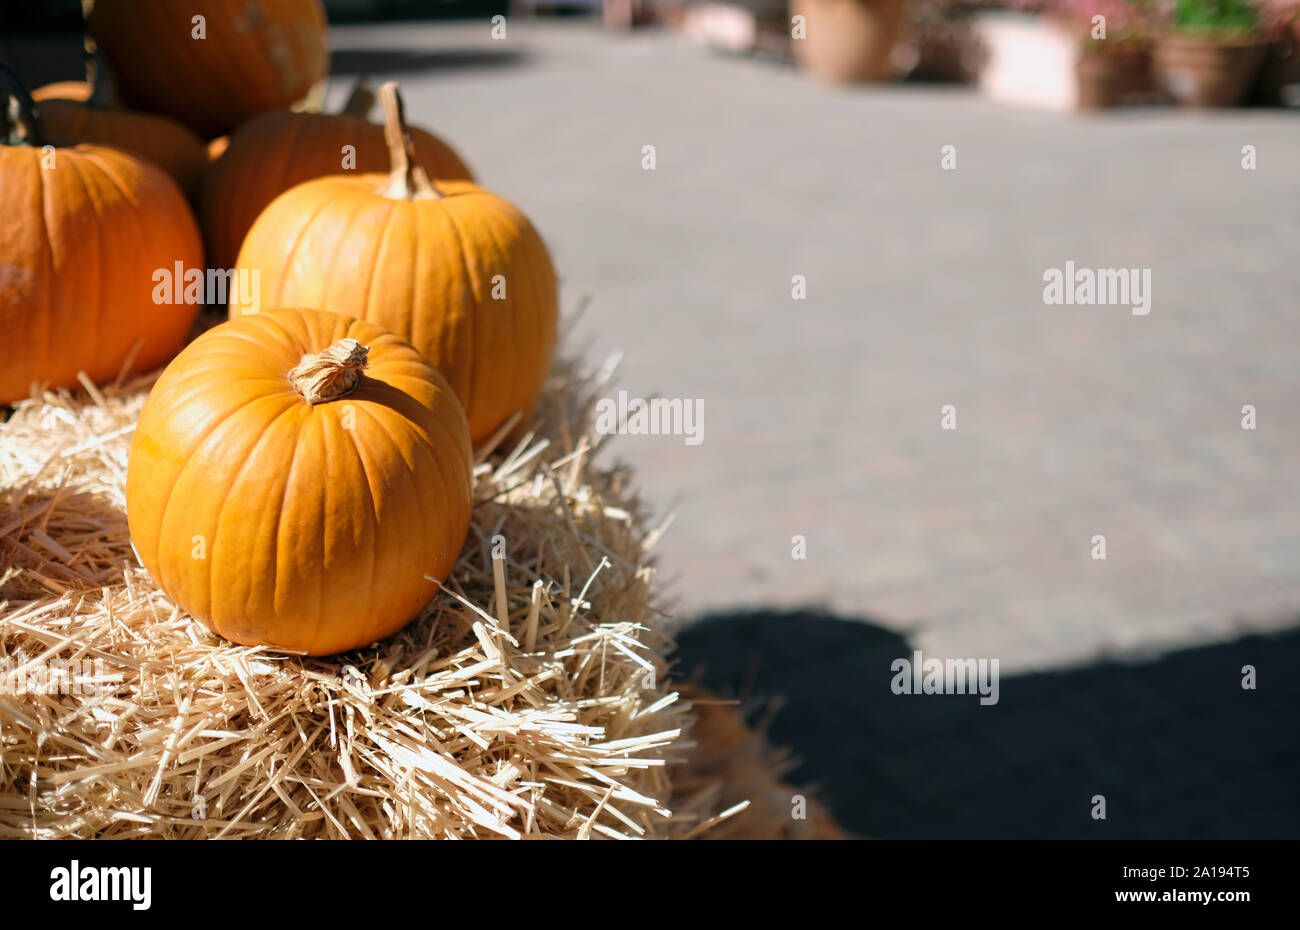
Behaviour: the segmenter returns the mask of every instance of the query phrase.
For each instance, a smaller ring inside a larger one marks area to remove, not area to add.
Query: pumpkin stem
[[[351,338],[343,338],[318,354],[305,354],[298,365],[288,373],[289,380],[297,392],[311,405],[331,401],[347,395],[354,391],[362,379],[362,370],[367,367],[368,347]]]
[[[349,96],[341,111],[341,115],[367,119],[375,101],[375,95],[366,77],[361,75],[353,86]]]
[[[390,179],[379,194],[395,199],[416,200],[439,198],[443,195],[437,190],[425,169],[416,161],[414,141],[404,115],[404,106],[397,82],[389,81],[380,86],[379,96],[384,115],[385,135],[391,162]]]
[[[90,100],[86,101],[97,107],[113,107],[113,83],[103,81],[108,77],[108,66],[99,52],[99,45],[90,33],[90,19],[95,13],[95,0],[82,0],[82,69],[86,76],[86,82],[90,87]],[[108,83],[101,88],[101,83]]]
[[[42,146],[45,142],[40,126],[39,114],[34,102],[19,78],[7,65],[0,63],[0,144]]]
[[[91,94],[87,101],[87,105],[99,109],[116,109],[117,98],[115,84],[108,66],[101,53],[95,51],[87,55],[86,72],[86,80],[91,84]]]

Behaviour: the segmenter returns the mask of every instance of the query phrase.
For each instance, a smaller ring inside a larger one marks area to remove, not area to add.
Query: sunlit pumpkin
[[[101,68],[94,71],[94,83],[65,81],[61,90],[58,85],[47,85],[47,90],[53,88],[39,106],[41,126],[46,140],[57,146],[86,142],[121,148],[141,156],[163,168],[178,184],[188,197],[197,197],[200,182],[208,163],[204,143],[187,127],[164,116],[123,110],[114,104],[111,81],[105,70]],[[89,93],[80,101],[75,98],[81,86],[89,88]]]
[[[97,0],[89,21],[91,33],[113,69],[123,103],[130,108],[162,113],[187,125],[206,140],[226,133],[258,114],[288,106],[306,96],[314,84],[325,76],[328,65],[325,11],[318,0]]]
[[[120,374],[148,370],[169,359],[183,344],[199,307],[191,303],[156,304],[157,272],[172,272],[178,261],[186,270],[204,267],[197,225],[178,187],[160,168],[118,149],[91,145],[45,148],[34,106],[9,72],[0,70],[8,89],[0,93],[0,336],[4,341],[4,362],[0,367],[0,404],[27,396],[35,383],[72,387],[82,371],[94,382],[108,382]]]
[[[322,307],[374,321],[410,340],[442,372],[465,406],[474,443],[487,439],[514,414],[530,415],[552,362],[556,339],[557,287],[549,252],[530,222],[510,203],[466,181],[432,181],[416,159],[395,83],[381,88],[392,163],[392,173],[325,177],[299,185],[273,201],[253,225],[239,254],[238,269],[258,272],[261,298],[231,300],[231,317],[257,312],[258,306],[294,305]]]
[[[363,646],[393,633],[417,615],[438,590],[431,578],[444,579],[454,565],[466,535],[471,515],[471,451],[464,413],[444,380],[411,346],[376,325],[324,311],[277,309],[222,324],[198,337],[167,367],[147,399],[132,443],[127,480],[127,517],[134,548],[155,582],[181,607],[229,640],[321,655]]]
[[[278,111],[255,118],[233,134],[221,158],[207,172],[200,201],[199,217],[210,259],[219,268],[233,265],[244,238],[261,211],[280,194],[305,181],[332,174],[381,172],[390,167],[384,128],[367,120],[375,94],[359,82],[341,113],[334,114]],[[417,160],[433,178],[472,179],[469,169],[449,145],[424,130],[412,128]]]

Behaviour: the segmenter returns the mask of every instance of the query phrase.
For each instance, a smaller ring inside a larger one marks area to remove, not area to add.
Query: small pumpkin
[[[261,115],[240,128],[232,137],[223,155],[210,169],[205,177],[199,207],[199,219],[211,261],[219,268],[233,265],[244,238],[261,211],[278,195],[305,181],[333,174],[378,172],[387,170],[389,159],[383,126],[371,123],[367,117],[374,101],[374,93],[362,82],[358,82],[342,112],[335,114],[280,111]],[[413,128],[417,160],[432,177],[472,180],[472,175],[458,154],[442,140],[424,130]]]
[[[72,387],[81,371],[98,383],[155,367],[173,356],[186,339],[198,309],[196,304],[157,305],[154,301],[156,271],[204,267],[197,225],[178,187],[158,166],[117,149],[92,145],[45,148],[35,107],[9,70],[0,68],[0,77],[9,89],[0,95],[0,301],[0,331],[5,341],[4,364],[0,366],[0,404],[27,396],[35,382]]]
[[[554,353],[557,321],[557,283],[547,247],[526,217],[509,202],[466,181],[432,181],[417,160],[395,82],[381,87],[392,166],[392,173],[326,177],[300,184],[272,202],[253,225],[238,256],[237,268],[257,271],[261,296],[233,298],[229,306],[232,318],[257,311],[258,306],[289,305],[325,307],[376,322],[406,338],[442,372],[466,408],[472,440],[480,444],[517,412],[528,416],[541,392]]]
[[[121,148],[141,156],[163,168],[178,184],[187,197],[196,198],[208,162],[203,142],[185,126],[163,116],[124,110],[115,106],[111,80],[102,66],[92,69],[93,82],[63,82],[70,88],[59,93],[77,94],[76,84],[90,87],[90,93],[80,102],[73,96],[47,96],[39,106],[42,128],[47,141],[57,146],[86,142]]]
[[[465,415],[445,381],[411,346],[375,325],[325,311],[277,309],[218,325],[197,338],[164,371],[146,401],[131,446],[126,490],[129,531],[137,553],[155,582],[179,605],[228,640],[320,655],[347,651],[390,635],[416,616],[433,594],[454,566],[467,533],[472,507],[472,458]]]
[[[89,21],[90,31],[114,71],[123,102],[130,108],[162,113],[187,125],[206,140],[223,135],[260,113],[287,107],[306,96],[327,71],[326,15],[319,0],[128,0],[96,0]]]

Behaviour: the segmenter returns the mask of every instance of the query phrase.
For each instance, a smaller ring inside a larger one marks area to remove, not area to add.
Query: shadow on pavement
[[[407,73],[470,68],[488,68],[514,66],[527,63],[528,55],[520,49],[462,48],[419,50],[404,48],[337,48],[331,50],[330,69],[332,75],[345,75]]]
[[[790,780],[815,786],[845,829],[878,838],[1299,838],[1300,823],[1300,629],[1180,651],[1132,664],[1112,661],[1054,672],[1000,675],[999,703],[982,707],[976,695],[894,695],[890,688],[893,660],[912,656],[913,647],[902,637],[871,623],[812,610],[738,612],[705,616],[679,635],[676,672],[728,697],[785,699],[769,728],[772,743],[790,747],[805,761]],[[1105,796],[1107,820],[1092,819],[1092,797]],[[1257,690],[1241,687],[1245,664],[1256,667]]]

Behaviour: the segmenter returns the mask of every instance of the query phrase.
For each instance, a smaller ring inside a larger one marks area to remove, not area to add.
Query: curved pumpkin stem
[[[92,90],[92,100],[101,93],[98,88],[104,72],[105,64],[98,52],[98,48],[90,29],[90,22],[93,15],[95,0],[81,0],[83,27],[83,47],[82,52],[84,79],[90,86]],[[105,105],[101,100],[101,105]]]
[[[354,391],[362,379],[362,370],[367,367],[368,347],[360,344],[356,339],[343,338],[318,354],[305,354],[298,365],[288,373],[289,380],[297,392],[311,405],[331,401],[347,395]]]
[[[379,96],[384,115],[385,135],[391,162],[390,179],[379,194],[395,199],[416,200],[440,198],[442,194],[437,190],[425,169],[416,161],[414,142],[404,116],[404,106],[397,82],[389,81],[381,86]]]
[[[91,93],[86,102],[88,106],[100,109],[115,109],[117,105],[116,89],[112,74],[102,54],[96,51],[91,53],[87,59],[86,70],[86,80],[91,84]]]
[[[45,142],[40,126],[39,113],[33,100],[18,76],[6,64],[0,63],[0,144],[42,146]]]
[[[339,114],[364,119],[368,118],[375,101],[375,95],[366,77],[361,75],[355,82],[349,96]]]

